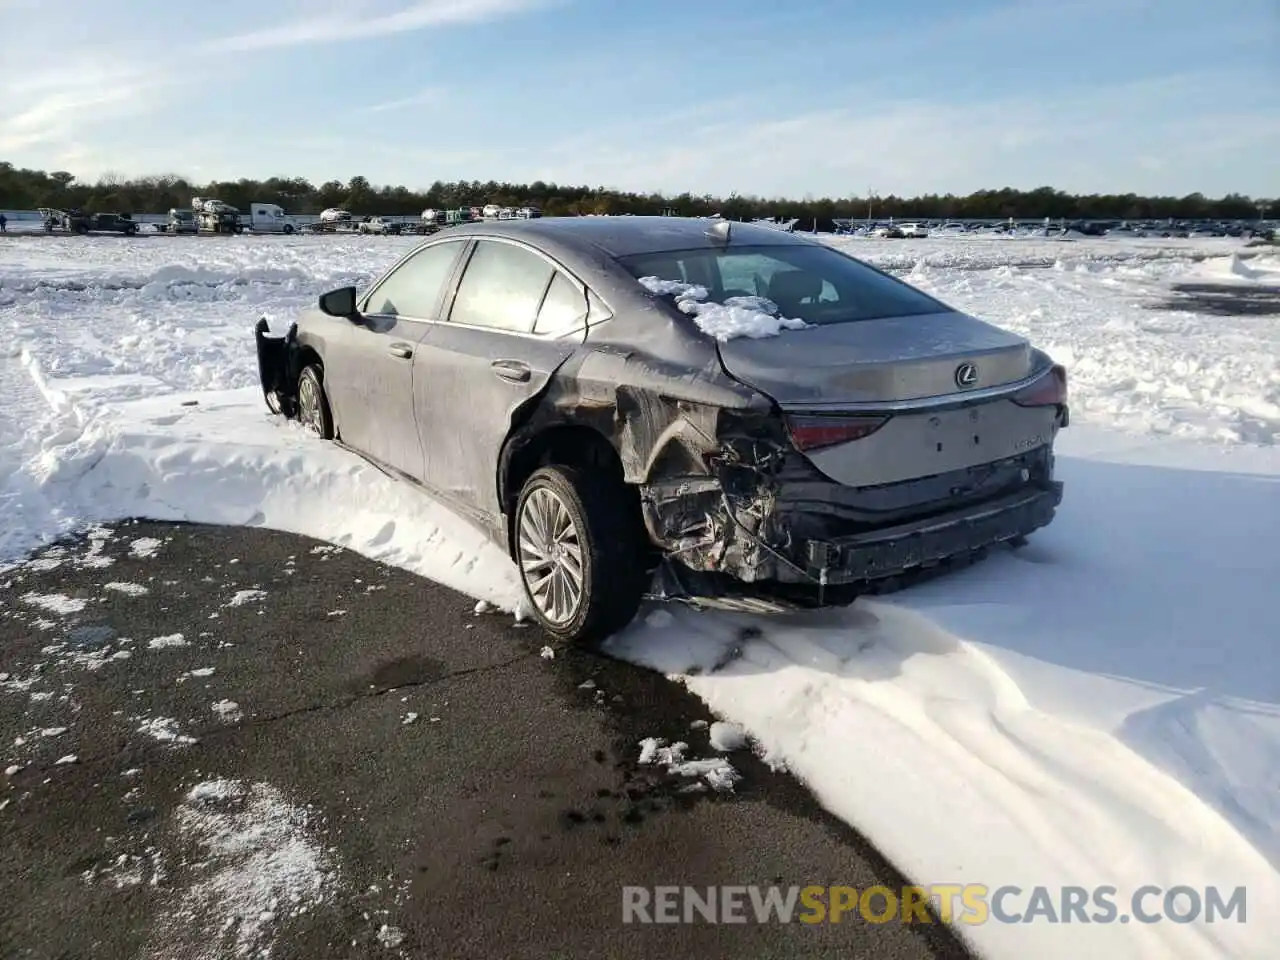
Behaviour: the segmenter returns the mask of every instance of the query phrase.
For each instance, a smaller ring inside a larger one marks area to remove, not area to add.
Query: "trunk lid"
[[[956,311],[933,314],[858,321],[809,327],[762,339],[739,338],[717,343],[723,366],[731,376],[773,398],[781,407],[797,409],[818,405],[906,401],[964,393],[1015,382],[1031,375],[1033,359],[1030,343],[1022,337]]]

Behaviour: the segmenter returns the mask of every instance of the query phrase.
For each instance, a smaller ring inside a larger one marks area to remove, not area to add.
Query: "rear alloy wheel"
[[[638,611],[647,577],[640,521],[622,483],[562,465],[538,469],[523,486],[514,517],[513,550],[532,615],[549,634],[566,641],[597,641],[626,626]]]
[[[329,440],[334,438],[332,414],[323,387],[323,373],[318,365],[310,365],[303,370],[299,379],[298,390],[298,419],[307,430],[322,439]]]

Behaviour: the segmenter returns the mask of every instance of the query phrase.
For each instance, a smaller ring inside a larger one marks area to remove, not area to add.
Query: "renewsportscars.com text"
[[[627,886],[622,888],[623,923],[838,923],[849,919],[873,923],[954,923],[978,925],[990,922],[1061,924],[1247,922],[1246,889],[1142,886],[1123,897],[1115,887],[1022,887],[1011,885],[995,887],[979,884],[936,884],[895,889],[883,886],[721,886],[717,887]]]

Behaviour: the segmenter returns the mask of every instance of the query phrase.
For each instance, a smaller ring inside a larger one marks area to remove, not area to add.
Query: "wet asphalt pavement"
[[[1171,295],[1157,305],[1163,308],[1203,314],[1228,316],[1243,315],[1256,315],[1261,316],[1280,315],[1280,286],[1260,284],[1178,283],[1173,285]]]
[[[711,720],[700,702],[658,675],[584,651],[560,649],[545,659],[542,634],[413,575],[307,539],[269,531],[141,522],[97,529],[0,576],[0,825],[0,958],[35,958],[270,957],[274,960],[364,957],[908,958],[968,956],[944,927],[844,920],[841,924],[623,924],[622,885],[798,884],[902,885],[904,880],[854,831],[823,812],[790,776],[772,772],[744,749],[729,755],[742,777],[733,792],[687,791],[696,782],[637,762],[642,737],[688,741],[691,757],[715,757],[696,721]]]

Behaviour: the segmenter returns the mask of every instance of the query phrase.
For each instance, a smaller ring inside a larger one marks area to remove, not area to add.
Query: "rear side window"
[[[541,304],[554,270],[550,263],[532,252],[512,244],[482,240],[478,242],[461,279],[449,319],[453,322],[508,331],[528,333],[532,331]]]
[[[777,305],[779,315],[819,325],[944,312],[951,309],[909,285],[824,245],[807,244],[714,248],[654,253],[621,258],[620,263],[637,279],[650,277],[700,286],[707,291],[706,301],[723,304],[732,297],[763,297]]]
[[[464,244],[456,240],[431,245],[416,253],[397,267],[372,293],[365,309],[366,313],[392,315],[423,319],[435,319],[444,286],[452,274],[455,262]]]
[[[582,290],[558,271],[554,274],[538,314],[534,329],[536,334],[553,336],[580,328],[585,322],[588,311],[588,304]]]

